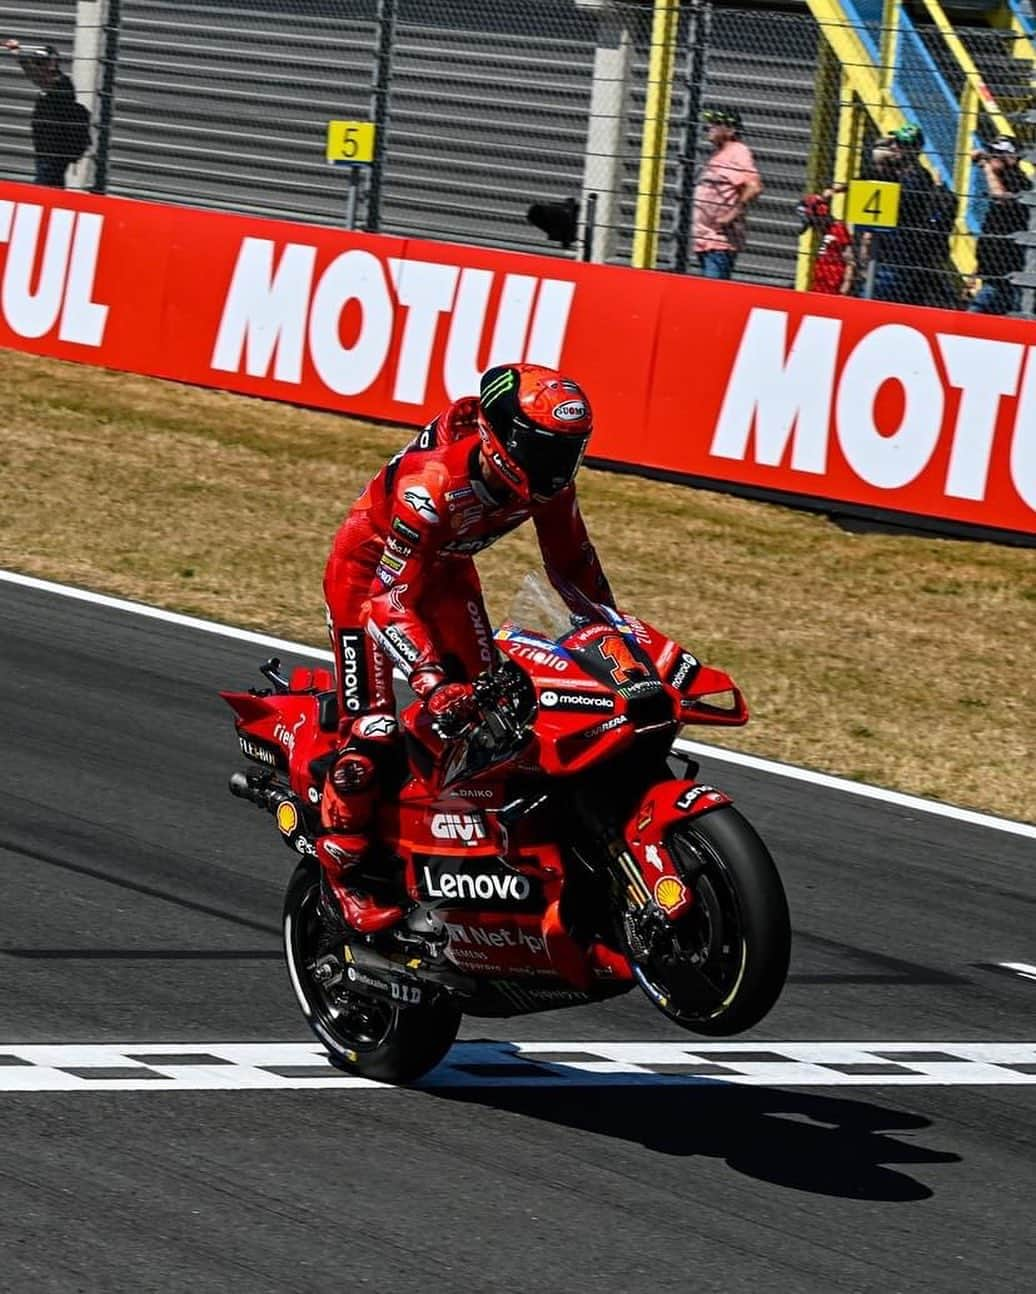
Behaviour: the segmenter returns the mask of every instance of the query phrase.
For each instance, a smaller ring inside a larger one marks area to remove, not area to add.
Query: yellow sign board
[[[849,224],[890,228],[897,226],[901,185],[897,182],[870,180],[854,180],[849,183],[846,210],[846,219]]]
[[[327,123],[326,158],[331,165],[370,165],[374,159],[376,128],[374,122],[332,120]]]

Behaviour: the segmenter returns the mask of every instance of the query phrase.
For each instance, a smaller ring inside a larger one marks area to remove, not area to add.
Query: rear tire
[[[341,953],[343,938],[328,928],[321,914],[319,865],[307,860],[298,864],[285,895],[283,929],[286,960],[295,995],[312,1032],[327,1049],[332,1065],[365,1077],[391,1083],[411,1083],[436,1066],[450,1049],[458,1031],[462,1013],[441,990],[426,989],[426,999],[419,1004],[403,1006],[366,997],[334,987],[337,991],[327,989],[314,978],[313,965],[318,958]]]
[[[690,912],[674,924],[672,947],[667,958],[653,956],[640,966],[650,984],[641,986],[664,1013],[687,1029],[708,1036],[727,1036],[747,1030],[766,1016],[781,995],[790,961],[791,931],[786,896],[773,859],[753,827],[730,805],[680,823],[668,835],[671,855],[695,899]],[[662,1002],[651,988],[661,989]]]

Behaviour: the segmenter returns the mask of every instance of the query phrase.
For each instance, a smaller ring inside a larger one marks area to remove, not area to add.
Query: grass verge
[[[589,525],[621,604],[665,629],[704,659],[730,670],[747,694],[754,718],[743,731],[699,734],[732,747],[1031,821],[1036,815],[1031,767],[1036,698],[1032,668],[1036,634],[1036,553],[999,546],[900,536],[850,534],[815,516],[677,486],[585,470],[579,485]],[[0,566],[325,645],[320,576],[333,531],[366,480],[411,433],[271,403],[0,351],[0,391],[6,416],[0,436]],[[534,539],[528,526],[479,558],[491,612],[501,617],[522,574],[538,563]]]

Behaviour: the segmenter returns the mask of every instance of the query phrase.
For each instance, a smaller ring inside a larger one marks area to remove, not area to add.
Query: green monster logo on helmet
[[[483,409],[487,409],[495,400],[515,389],[518,379],[518,373],[512,368],[508,368],[485,384],[480,395],[480,399]]]

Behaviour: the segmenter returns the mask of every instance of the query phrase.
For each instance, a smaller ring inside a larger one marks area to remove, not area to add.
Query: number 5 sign
[[[329,164],[354,166],[361,165],[370,165],[374,159],[376,126],[373,122],[332,120],[327,123],[326,150],[326,157]]]
[[[897,226],[901,184],[897,182],[870,180],[854,180],[849,183],[846,211],[846,219],[849,224],[856,225],[891,228]]]

